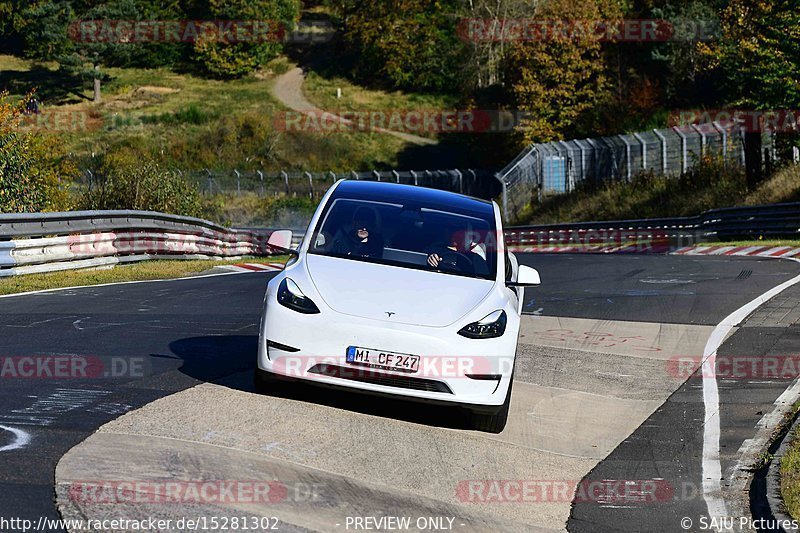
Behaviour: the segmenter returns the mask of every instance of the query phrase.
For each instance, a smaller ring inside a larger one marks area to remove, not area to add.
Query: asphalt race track
[[[295,506],[280,517],[283,530],[312,529],[343,530],[332,521],[355,509],[419,508],[456,516],[456,524],[476,530],[494,522],[498,530],[525,530],[528,523],[545,529],[596,530],[681,530],[679,518],[708,515],[706,503],[696,489],[702,485],[703,427],[703,379],[669,372],[675,356],[699,356],[714,327],[732,312],[768,290],[800,274],[800,264],[784,260],[678,256],[520,254],[520,261],[540,269],[543,286],[527,291],[511,417],[506,431],[496,436],[470,431],[452,410],[412,409],[402,402],[365,400],[360,396],[297,388],[266,396],[253,394],[249,378],[255,362],[257,328],[268,272],[65,290],[0,298],[0,358],[77,358],[89,369],[85,378],[48,376],[41,367],[34,378],[3,373],[0,401],[0,516],[59,518],[55,502],[55,471],[61,457],[104,425],[119,418],[86,441],[82,454],[70,453],[61,473],[69,479],[122,478],[160,453],[177,459],[167,469],[174,473],[188,456],[222,470],[234,466],[239,452],[285,474],[321,480],[320,487],[340,487],[324,507]],[[536,501],[495,502],[465,498],[460,483],[485,480],[656,480],[665,488],[659,500],[640,503],[553,498]],[[719,380],[723,478],[729,480],[759,421],[792,381],[751,377]],[[755,356],[797,353],[800,336],[796,323],[798,295],[790,290],[761,308],[723,343],[718,354]],[[402,460],[390,464],[349,451],[354,442],[368,449],[395,442]],[[90,445],[94,438],[110,443],[140,442],[129,456]],[[216,454],[226,457],[225,465],[214,463]],[[195,443],[174,450],[175,442]]]

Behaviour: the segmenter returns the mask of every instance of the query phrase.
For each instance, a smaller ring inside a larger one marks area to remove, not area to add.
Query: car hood
[[[489,294],[493,286],[493,281],[439,273],[430,271],[383,265],[354,260],[308,254],[306,258],[306,264],[312,280],[321,297],[330,308],[340,313],[360,317],[386,321],[392,323],[441,327],[452,324],[469,312]]]

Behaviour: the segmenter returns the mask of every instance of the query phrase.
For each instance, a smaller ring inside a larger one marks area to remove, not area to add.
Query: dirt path
[[[320,109],[306,99],[302,90],[304,75],[301,68],[296,67],[277,77],[272,87],[272,93],[283,105],[292,110],[304,113],[310,113],[325,114],[327,120],[335,120],[345,124],[351,124],[351,121]],[[436,140],[407,133],[379,128],[375,130],[398,138],[410,143],[421,145],[433,145],[438,144]]]

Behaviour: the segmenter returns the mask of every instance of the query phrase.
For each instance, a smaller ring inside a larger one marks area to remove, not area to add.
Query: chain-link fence
[[[723,125],[715,123],[656,130],[601,138],[553,142],[531,145],[495,176],[501,182],[504,219],[511,220],[529,203],[541,200],[543,195],[563,193],[574,190],[579,183],[595,184],[612,180],[631,180],[637,173],[650,172],[662,175],[678,175],[688,170],[703,156],[721,157],[727,164],[745,165],[744,134],[739,126]],[[762,137],[762,145],[766,152],[765,157],[775,158],[773,136],[765,133]]]
[[[284,195],[317,198],[321,197],[333,183],[340,179],[384,181],[434,188],[487,198],[495,197],[499,192],[499,185],[492,172],[469,169],[402,171],[391,170],[338,173],[332,172],[291,172],[285,171],[275,172],[228,170],[205,170],[174,171],[197,185],[201,192],[208,195],[221,194],[235,195],[248,194],[256,194],[260,196],[273,196]],[[91,172],[84,171],[78,184],[89,186],[93,179]]]

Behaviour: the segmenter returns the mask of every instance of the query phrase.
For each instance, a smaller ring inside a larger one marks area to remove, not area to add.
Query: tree
[[[257,38],[243,39],[239,42],[229,42],[217,34],[201,34],[194,45],[194,58],[207,72],[215,76],[225,78],[239,77],[255,70],[261,65],[277,56],[282,49],[281,34],[293,27],[300,14],[300,0],[208,0],[208,17],[217,20],[246,21],[255,21],[268,24],[269,28],[264,39]]]
[[[703,48],[708,67],[714,69],[718,74],[730,104],[758,109],[793,108],[800,107],[800,3],[796,0],[732,0],[720,11],[721,37]]]
[[[463,74],[464,65],[468,63],[469,49],[466,43],[460,40],[457,32],[461,3],[457,0],[444,0],[436,2],[421,0],[400,0],[392,3],[381,0],[363,0],[343,3],[339,8],[345,21],[344,33],[346,42],[354,51],[357,58],[356,73],[360,78],[374,83],[377,79],[386,80],[390,87],[415,90],[454,91],[470,79]]]
[[[59,156],[60,148],[58,139],[53,137],[46,138],[39,133],[25,131],[21,126],[21,114],[28,100],[14,105],[8,101],[5,94],[0,94],[0,212],[34,212],[43,210],[64,208],[66,204],[66,193],[60,186],[60,179],[74,173],[75,170],[68,159]]]
[[[729,4],[721,10],[721,38],[703,50],[708,61],[708,66],[717,73],[727,101],[730,106],[759,110],[774,110],[797,109],[800,105],[800,7],[797,0],[731,0]],[[761,136],[759,131],[745,132],[745,152],[748,186],[752,188],[763,178]]]
[[[545,38],[515,41],[512,45],[505,60],[505,76],[506,84],[518,108],[528,114],[520,126],[526,143],[553,140],[577,134],[583,121],[609,98],[609,85],[601,42],[590,32],[574,31],[550,32]],[[553,0],[543,6],[536,16],[538,20],[580,21],[617,20],[621,18],[621,12],[614,0],[593,0],[577,3],[566,0]]]

